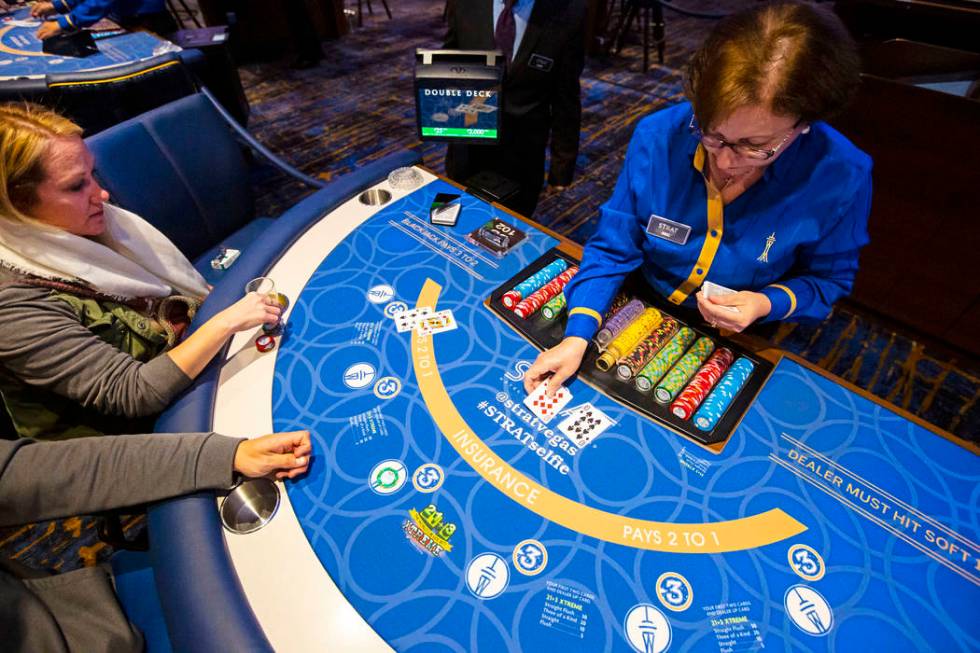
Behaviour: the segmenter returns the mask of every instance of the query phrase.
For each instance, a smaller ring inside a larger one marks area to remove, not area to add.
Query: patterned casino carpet
[[[415,135],[412,84],[413,51],[417,47],[438,47],[444,32],[441,0],[393,0],[394,21],[388,21],[380,11],[342,40],[324,44],[325,61],[316,68],[299,71],[289,69],[283,61],[247,65],[240,71],[252,108],[250,130],[265,144],[308,173],[329,180],[404,147],[421,147],[427,167],[442,171],[442,146],[418,144]],[[850,307],[840,305],[828,319],[817,325],[782,325],[773,342],[940,427],[974,441],[980,439],[980,365],[946,354]],[[577,179],[563,193],[545,192],[534,218],[576,241],[584,242],[595,228],[597,209],[614,185],[633,124],[642,116],[681,98],[681,69],[713,22],[667,12],[667,46],[665,66],[653,65],[645,75],[641,70],[642,52],[636,28],[620,54],[588,61],[582,80],[583,120]],[[0,555],[10,555],[29,565],[63,570],[105,559],[112,550],[97,541],[92,519],[83,517],[0,531]],[[260,211],[274,215],[307,191],[269,171],[260,171],[254,178]],[[745,4],[736,0],[677,0],[682,7],[721,13]],[[138,531],[144,522],[138,517],[125,522],[128,532]]]

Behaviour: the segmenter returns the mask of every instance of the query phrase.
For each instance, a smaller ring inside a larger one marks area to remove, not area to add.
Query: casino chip
[[[267,334],[258,337],[255,342],[256,349],[260,352],[268,352],[275,348],[275,341],[273,337]]]

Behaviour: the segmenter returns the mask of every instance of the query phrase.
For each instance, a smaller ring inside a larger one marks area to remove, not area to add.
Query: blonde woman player
[[[165,236],[140,217],[108,203],[108,195],[93,176],[94,161],[76,125],[49,109],[24,104],[0,106],[0,391],[19,436],[47,439],[148,431],[146,420],[159,412],[198,375],[232,334],[280,319],[281,307],[267,296],[251,293],[183,338],[183,332],[209,288],[190,263]]]

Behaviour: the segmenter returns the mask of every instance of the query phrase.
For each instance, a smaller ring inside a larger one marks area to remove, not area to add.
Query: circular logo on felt
[[[820,580],[824,576],[826,569],[824,561],[817,551],[810,547],[804,544],[795,544],[788,549],[787,558],[790,566],[795,573],[805,580],[812,582]]]
[[[376,370],[370,363],[355,363],[347,368],[343,374],[343,380],[345,385],[351,389],[360,389],[369,385],[374,379],[376,375]]]
[[[392,376],[387,376],[379,379],[375,384],[373,390],[374,394],[379,398],[385,400],[393,398],[399,394],[402,387],[401,381],[397,378]]]
[[[533,576],[542,572],[546,567],[548,560],[548,555],[547,550],[542,543],[534,539],[526,539],[519,543],[514,549],[512,556],[514,565],[518,572],[524,575]]]
[[[426,463],[416,469],[412,476],[412,483],[416,490],[423,493],[432,493],[439,489],[442,485],[445,479],[445,475],[443,469],[438,465],[431,463]]]
[[[389,495],[394,493],[401,489],[406,483],[408,476],[406,466],[402,461],[395,459],[389,459],[378,463],[372,469],[369,475],[369,484],[371,488],[375,493],[383,495]]]
[[[382,284],[371,287],[367,292],[367,298],[369,302],[376,304],[384,304],[391,300],[395,296],[395,291],[393,287],[387,284]]]
[[[655,586],[657,597],[666,608],[677,612],[685,610],[691,605],[693,598],[693,590],[688,580],[678,572],[664,572],[658,579]]]

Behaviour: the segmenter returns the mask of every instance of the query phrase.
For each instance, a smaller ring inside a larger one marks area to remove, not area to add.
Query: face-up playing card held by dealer
[[[552,398],[547,395],[548,383],[541,383],[524,399],[524,403],[542,423],[547,424],[571,401],[573,395],[563,386],[559,387]]]

